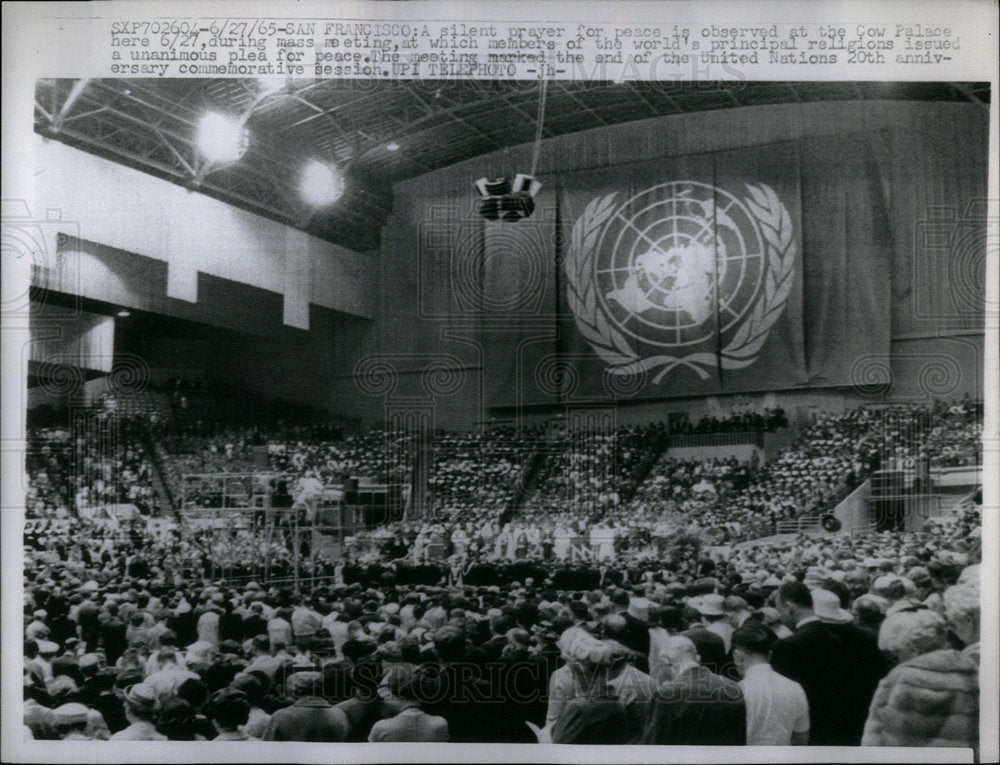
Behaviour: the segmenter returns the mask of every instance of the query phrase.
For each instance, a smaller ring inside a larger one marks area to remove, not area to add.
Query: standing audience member
[[[155,724],[157,699],[155,691],[152,687],[139,683],[127,688],[124,695],[125,713],[129,726],[111,736],[110,741],[125,741],[148,740],[156,741],[167,740],[167,737],[158,731]]]
[[[236,741],[257,740],[247,734],[243,727],[248,722],[250,711],[250,702],[244,692],[230,688],[219,690],[211,697],[209,711],[214,725],[219,734],[211,740],[218,741]]]
[[[809,709],[805,693],[801,685],[775,672],[769,662],[771,650],[777,638],[773,631],[756,620],[747,620],[733,634],[733,655],[736,666],[743,679],[739,683],[744,695],[747,715],[747,744],[755,746],[772,746],[805,745],[809,743]]]
[[[879,633],[879,646],[897,662],[897,666],[881,681],[875,693],[864,729],[862,746],[960,747],[978,749],[979,729],[979,663],[966,653],[947,647],[947,624],[936,611],[921,609],[913,611],[901,611],[887,617]],[[946,609],[949,599],[956,610],[956,595],[950,587],[945,596]],[[962,609],[968,614],[971,609]]]
[[[596,745],[625,743],[627,732],[627,716],[626,709],[608,683],[607,672],[612,660],[612,649],[603,641],[597,639],[581,630],[571,630],[568,639],[564,633],[563,652],[572,675],[573,695],[562,709],[551,730],[551,741],[558,744],[587,744]]]
[[[699,663],[699,657],[694,643],[688,637],[676,636],[668,640],[664,649],[663,664],[670,679],[658,685],[649,704],[643,740],[644,744],[671,745],[741,745],[746,743],[746,708],[742,690],[739,685],[713,673]]]
[[[279,710],[274,713],[264,735],[264,741],[339,742],[346,741],[349,729],[347,718],[342,711],[333,707],[322,695],[322,675],[317,672],[299,672],[288,678],[295,701],[292,705]]]
[[[787,582],[780,587],[777,594],[776,605],[782,620],[794,633],[777,641],[772,648],[771,661],[774,670],[801,685],[808,699],[810,718],[810,744],[816,746],[848,745],[853,727],[844,715],[849,699],[846,679],[850,674],[850,659],[846,656],[843,645],[834,634],[814,613],[812,596],[808,588],[800,582]]]
[[[426,697],[426,688],[421,685],[425,675],[410,664],[396,664],[390,667],[385,681],[388,697],[386,701],[400,710],[395,716],[375,722],[367,739],[372,742],[444,742],[448,740],[448,723],[444,718],[427,714],[420,708],[420,699]]]

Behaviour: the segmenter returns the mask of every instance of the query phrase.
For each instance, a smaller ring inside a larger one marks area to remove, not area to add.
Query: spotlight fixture
[[[300,193],[304,201],[312,207],[322,207],[334,203],[343,194],[345,183],[342,175],[336,167],[314,160],[310,160],[303,169],[300,182]]]
[[[535,208],[534,198],[543,185],[532,176],[521,173],[516,175],[512,183],[506,178],[490,179],[480,178],[475,185],[481,197],[478,209],[480,216],[490,220],[501,220],[509,222],[516,222],[531,215]]]
[[[117,317],[122,318],[126,318],[130,316],[130,311],[126,308],[122,308],[116,313]]]
[[[394,152],[398,151],[400,149],[400,145],[394,141],[389,143],[385,147],[387,151]]]
[[[235,162],[243,156],[249,146],[249,131],[243,122],[214,112],[208,112],[202,116],[198,124],[197,145],[199,152],[208,160],[218,163]]]

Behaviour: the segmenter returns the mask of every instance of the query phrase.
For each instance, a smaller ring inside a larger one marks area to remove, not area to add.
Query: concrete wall
[[[369,318],[373,315],[376,288],[373,256],[357,253],[152,176],[37,135],[30,149],[38,167],[31,209],[46,221],[38,229],[48,255],[41,258],[48,270],[50,288],[138,308],[133,294],[103,262],[84,253],[57,259],[55,237],[58,233],[167,262],[167,296],[197,303],[199,272],[282,294],[284,303],[284,322],[307,330],[310,304]]]
[[[870,516],[868,506],[868,498],[871,493],[871,480],[867,480],[834,508],[833,514],[842,524],[842,533],[848,533],[854,528],[866,527],[870,522]]]

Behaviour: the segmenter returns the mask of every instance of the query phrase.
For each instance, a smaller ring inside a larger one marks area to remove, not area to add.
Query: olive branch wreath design
[[[634,351],[623,334],[612,326],[598,306],[595,279],[585,277],[590,273],[603,226],[614,211],[615,192],[592,200],[574,225],[564,266],[567,278],[567,300],[576,320],[576,325],[598,356],[608,364],[608,373],[626,375],[662,368],[651,382],[658,383],[675,367],[684,366],[694,370],[703,380],[709,376],[708,368],[739,369],[754,363],[773,326],[782,313],[793,285],[796,248],[790,215],[772,188],[764,184],[746,186],[750,196],[743,200],[757,220],[765,243],[767,268],[763,298],[758,298],[753,311],[718,355],[711,353],[695,353],[680,357],[661,355],[643,358]]]

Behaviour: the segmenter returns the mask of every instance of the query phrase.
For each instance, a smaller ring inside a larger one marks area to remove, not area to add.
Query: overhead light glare
[[[237,161],[243,156],[249,146],[249,131],[244,124],[234,119],[215,112],[207,112],[200,120],[198,125],[197,146],[200,153],[207,159],[214,162],[225,163]]]
[[[386,150],[391,152],[395,152],[400,149],[400,145],[394,141],[386,144]]]
[[[117,312],[117,316],[121,318],[126,318],[131,315],[129,309],[123,308]]]
[[[287,82],[286,78],[282,76],[265,76],[256,78],[257,80],[261,94],[272,93],[276,92],[282,89],[286,86]]]
[[[305,202],[314,207],[322,207],[333,203],[343,195],[345,183],[342,175],[338,169],[330,165],[311,159],[305,166],[302,173],[300,185],[300,194]]]

